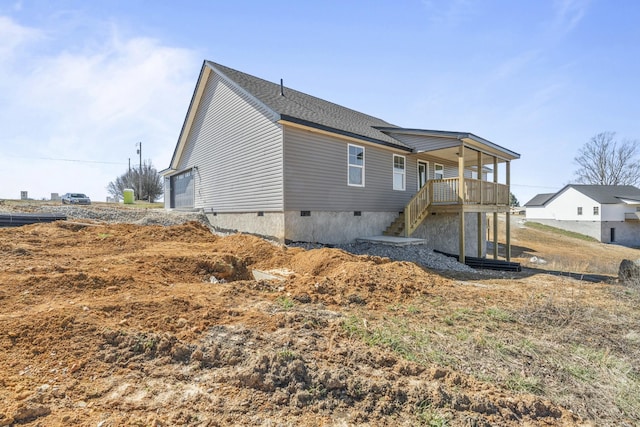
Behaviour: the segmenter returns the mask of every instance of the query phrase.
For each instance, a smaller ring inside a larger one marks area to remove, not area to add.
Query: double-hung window
[[[593,209],[593,215],[595,216],[599,215],[599,206],[594,206]]]
[[[438,180],[440,179],[444,179],[444,166],[436,163],[435,165],[434,163],[434,179]]]
[[[583,210],[582,207],[577,207],[577,215],[579,216],[583,214]]]
[[[406,168],[405,166],[406,160],[404,156],[393,154],[393,190],[397,190],[404,191],[406,186]]]
[[[365,179],[364,170],[365,165],[364,152],[364,147],[348,144],[348,186],[355,186],[364,187],[364,177]]]

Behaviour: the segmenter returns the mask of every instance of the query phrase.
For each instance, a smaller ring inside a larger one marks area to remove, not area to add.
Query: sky
[[[575,180],[575,158],[580,148],[599,132],[613,131],[620,140],[640,140],[640,2],[633,0],[275,0],[178,1],[146,0],[0,0],[0,198],[17,199],[24,190],[33,199],[48,199],[52,193],[83,192],[98,202],[106,200],[108,183],[139,163],[138,144],[142,146],[142,159],[160,170],[168,168],[202,64],[205,59],[275,82],[283,78],[286,86],[374,116],[401,127],[469,132],[521,154],[521,158],[511,163],[511,189],[522,205],[537,193],[552,193]]]

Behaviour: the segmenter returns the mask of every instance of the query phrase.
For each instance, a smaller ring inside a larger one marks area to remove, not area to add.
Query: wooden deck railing
[[[434,205],[468,204],[477,205],[500,205],[507,206],[509,202],[509,190],[508,185],[474,179],[464,178],[463,187],[463,197],[459,197],[459,178],[447,178],[438,180],[429,180],[413,197],[405,207],[405,235],[410,236],[417,228],[428,213],[429,206]]]
[[[494,205],[508,205],[509,201],[509,190],[507,185],[488,181],[468,178],[464,178],[463,186],[464,190],[463,197],[459,197],[459,178],[448,178],[439,180],[429,180],[428,185],[432,187],[431,194],[434,194],[430,202],[438,204],[471,204]]]
[[[405,234],[407,237],[411,235],[420,224],[424,218],[428,211],[428,207],[430,203],[429,191],[430,185],[424,185],[413,197],[408,203],[405,208]]]

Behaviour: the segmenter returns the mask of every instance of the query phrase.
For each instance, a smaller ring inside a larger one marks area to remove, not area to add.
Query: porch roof
[[[387,127],[377,127],[378,130],[392,135],[406,135],[423,137],[428,138],[436,138],[440,141],[431,148],[428,143],[421,147],[415,146],[413,151],[417,153],[424,152],[428,152],[436,156],[452,161],[456,161],[458,156],[458,148],[463,144],[471,149],[495,156],[500,160],[505,161],[515,160],[520,158],[520,154],[471,133],[465,132],[445,131],[409,128]],[[476,160],[471,159],[471,164]]]

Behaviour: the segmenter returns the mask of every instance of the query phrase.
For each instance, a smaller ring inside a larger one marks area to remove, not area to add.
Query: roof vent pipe
[[[284,96],[284,92],[283,79],[280,79],[280,95],[283,96]]]

